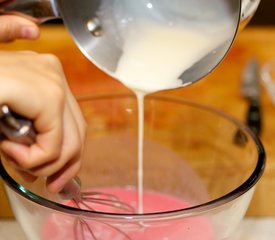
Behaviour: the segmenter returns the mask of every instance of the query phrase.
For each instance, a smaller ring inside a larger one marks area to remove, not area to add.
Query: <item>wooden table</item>
[[[166,92],[161,94],[181,96],[183,98],[192,100],[213,106],[236,117],[243,121],[247,107],[247,102],[240,95],[240,79],[244,65],[250,57],[257,57],[261,65],[275,56],[275,28],[248,28],[240,33],[233,47],[228,55],[221,65],[211,74],[203,80],[189,87]],[[63,65],[66,76],[75,95],[94,93],[126,92],[130,91],[116,81],[100,71],[83,56],[76,46],[68,33],[63,26],[58,26],[44,25],[42,28],[41,38],[37,41],[33,42],[27,41],[17,41],[13,43],[5,44],[0,44],[0,50],[29,50],[52,53],[59,57]],[[275,108],[266,92],[262,86],[262,93],[261,98],[263,117],[263,126],[261,138],[266,150],[267,156],[267,165],[265,173],[258,186],[249,209],[247,215],[252,216],[275,216],[275,126],[274,122],[275,116]],[[0,216],[11,216],[11,212],[7,209],[7,201],[3,196],[3,188],[0,184]]]

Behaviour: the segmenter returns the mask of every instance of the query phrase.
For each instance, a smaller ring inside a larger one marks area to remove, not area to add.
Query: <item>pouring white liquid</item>
[[[143,22],[133,27],[134,31],[129,30],[126,36],[123,48],[123,54],[119,60],[115,75],[121,82],[134,91],[140,91],[146,93],[150,93],[162,90],[177,88],[183,86],[182,82],[179,78],[183,72],[191,67],[206,55],[226,41],[228,36],[227,32],[214,31],[219,33],[218,35],[213,32],[207,34],[201,29],[197,29],[187,28],[189,29],[171,27],[155,23]],[[226,29],[226,26],[217,26],[217,27]]]
[[[191,29],[175,28],[155,23],[143,22],[139,25],[134,27],[135,31],[129,30],[125,37],[124,41],[123,53],[119,61],[115,74],[118,79],[135,93],[137,97],[139,115],[138,138],[138,199],[139,205],[138,210],[139,214],[143,212],[143,147],[144,115],[144,97],[146,94],[161,90],[177,88],[183,85],[179,78],[182,73],[207,54],[227,40],[227,36],[226,32],[217,36],[203,33],[195,29]]]

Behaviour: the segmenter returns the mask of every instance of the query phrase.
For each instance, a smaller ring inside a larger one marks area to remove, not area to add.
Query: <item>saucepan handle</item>
[[[59,12],[58,11],[57,6],[54,0],[6,0],[8,1],[1,2],[0,5],[0,13],[1,15],[6,14],[18,15],[30,18],[35,21],[39,23],[41,23],[51,19],[60,18]]]

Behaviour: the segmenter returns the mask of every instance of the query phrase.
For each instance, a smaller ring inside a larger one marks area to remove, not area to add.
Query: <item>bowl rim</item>
[[[139,214],[132,214],[111,213],[81,209],[61,204],[40,196],[30,191],[15,181],[6,171],[1,160],[0,163],[0,174],[6,186],[7,186],[13,191],[25,199],[37,204],[40,206],[48,208],[61,213],[72,215],[80,215],[84,217],[100,219],[109,219],[123,221],[139,220],[142,219],[143,221],[150,220],[154,220],[154,221],[166,219],[172,219],[182,217],[188,217],[197,215],[208,212],[233,201],[243,195],[256,185],[261,177],[265,169],[266,159],[265,151],[260,139],[250,130],[250,128],[232,116],[217,109],[203,104],[192,101],[186,100],[180,97],[155,95],[145,96],[147,98],[178,103],[201,109],[216,114],[238,126],[238,129],[250,136],[255,144],[258,154],[257,163],[254,170],[248,178],[243,183],[233,190],[218,198],[191,207],[169,211]],[[84,101],[120,98],[135,98],[133,94],[123,94],[91,94],[77,98],[80,102]]]

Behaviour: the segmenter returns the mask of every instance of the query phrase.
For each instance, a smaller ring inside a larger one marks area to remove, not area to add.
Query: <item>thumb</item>
[[[4,15],[5,16],[0,16],[0,42],[7,42],[12,41],[16,39],[37,39],[39,36],[39,29],[37,25],[33,22],[31,21],[18,16]]]

